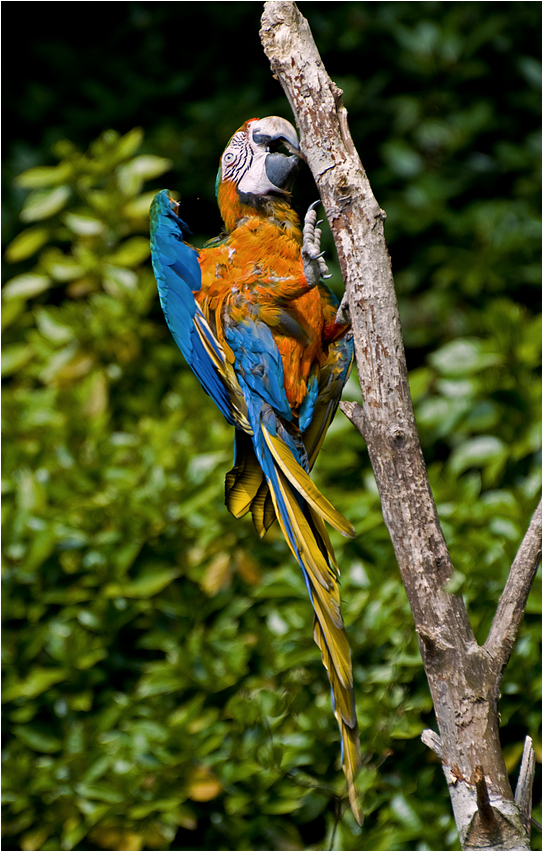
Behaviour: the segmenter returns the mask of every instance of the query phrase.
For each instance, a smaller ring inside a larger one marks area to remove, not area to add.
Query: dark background
[[[443,242],[443,217],[464,210],[471,201],[516,196],[522,176],[528,184],[527,164],[510,147],[535,145],[539,128],[538,58],[540,54],[539,3],[301,3],[331,76],[344,88],[352,132],[380,203],[388,210],[388,239],[394,246],[394,268],[411,267],[418,280],[409,289],[426,288],[433,269],[426,264],[418,271],[417,234],[424,230],[424,244]],[[291,117],[280,87],[271,75],[258,38],[260,3],[156,3],[94,3],[34,5],[30,16],[22,4],[9,4],[4,11],[4,31],[22,33],[20,68],[3,76],[5,177],[46,159],[54,142],[67,137],[83,148],[107,126],[124,133],[137,124],[146,130],[146,149],[173,159],[172,182],[190,202],[190,220],[195,233],[209,234],[220,228],[213,197],[213,175],[223,143],[248,116],[277,113]],[[410,206],[410,233],[400,235],[395,227],[397,195],[422,171],[440,173],[435,195]],[[518,272],[508,284],[520,302],[533,304],[538,294]],[[455,127],[454,140],[439,124],[451,121]],[[536,198],[537,186],[525,186],[521,195]],[[315,196],[307,180],[301,201]]]

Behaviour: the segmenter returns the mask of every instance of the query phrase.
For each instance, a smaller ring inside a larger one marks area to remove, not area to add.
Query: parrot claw
[[[315,287],[320,279],[330,277],[326,263],[323,259],[325,252],[320,252],[320,243],[322,232],[318,226],[323,220],[317,221],[316,206],[321,202],[317,201],[310,205],[304,219],[303,236],[302,256],[306,280],[309,287]]]

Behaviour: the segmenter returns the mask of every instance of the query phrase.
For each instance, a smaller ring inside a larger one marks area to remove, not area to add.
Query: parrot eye
[[[236,158],[234,153],[233,152],[229,152],[224,155],[223,161],[225,165],[228,165],[234,162],[235,158]]]

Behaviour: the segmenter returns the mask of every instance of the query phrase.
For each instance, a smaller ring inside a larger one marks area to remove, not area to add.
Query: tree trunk
[[[428,731],[425,740],[441,757],[463,849],[529,849],[529,823],[513,796],[500,746],[498,715],[499,685],[520,623],[541,550],[541,509],[536,514],[516,559],[488,639],[484,646],[477,645],[462,598],[446,590],[453,568],[436,511],[413,414],[397,300],[384,233],[385,214],[378,205],[349,133],[342,93],[326,74],[307,22],[291,0],[271,0],[264,4],[261,37],[267,57],[289,100],[300,132],[301,146],[316,181],[333,234],[346,289],[355,342],[357,366],[365,406],[344,402],[341,409],[359,430],[366,443],[380,494],[382,507],[414,618],[422,657],[434,703],[440,737]]]

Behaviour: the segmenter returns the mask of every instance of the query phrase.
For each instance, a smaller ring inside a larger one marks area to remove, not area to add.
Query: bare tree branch
[[[440,738],[433,730],[429,729],[424,729],[421,735],[421,739],[423,743],[433,751],[440,759],[442,756],[442,747]]]
[[[540,502],[532,518],[531,522],[513,562],[507,582],[499,602],[484,648],[496,662],[501,672],[508,662],[524,612],[529,592],[541,557],[542,543],[542,506]]]
[[[341,408],[365,439],[381,499],[384,520],[389,531],[415,622],[421,653],[433,699],[440,735],[426,732],[425,742],[440,755],[463,848],[529,849],[529,841],[511,790],[499,740],[498,699],[501,673],[487,648],[477,646],[463,601],[446,590],[453,568],[437,515],[413,414],[398,307],[384,232],[385,213],[379,207],[350,135],[342,93],[327,75],[307,23],[292,0],[271,0],[265,3],[260,37],[272,68],[289,99],[300,133],[302,149],[315,179],[331,227],[346,288],[364,407],[345,401]],[[515,614],[508,617],[511,625],[521,615],[512,603]]]
[[[530,837],[531,829],[532,793],[533,783],[535,772],[535,754],[531,737],[527,736],[525,741],[517,785],[515,792],[515,801],[518,805],[523,823],[528,837]]]

